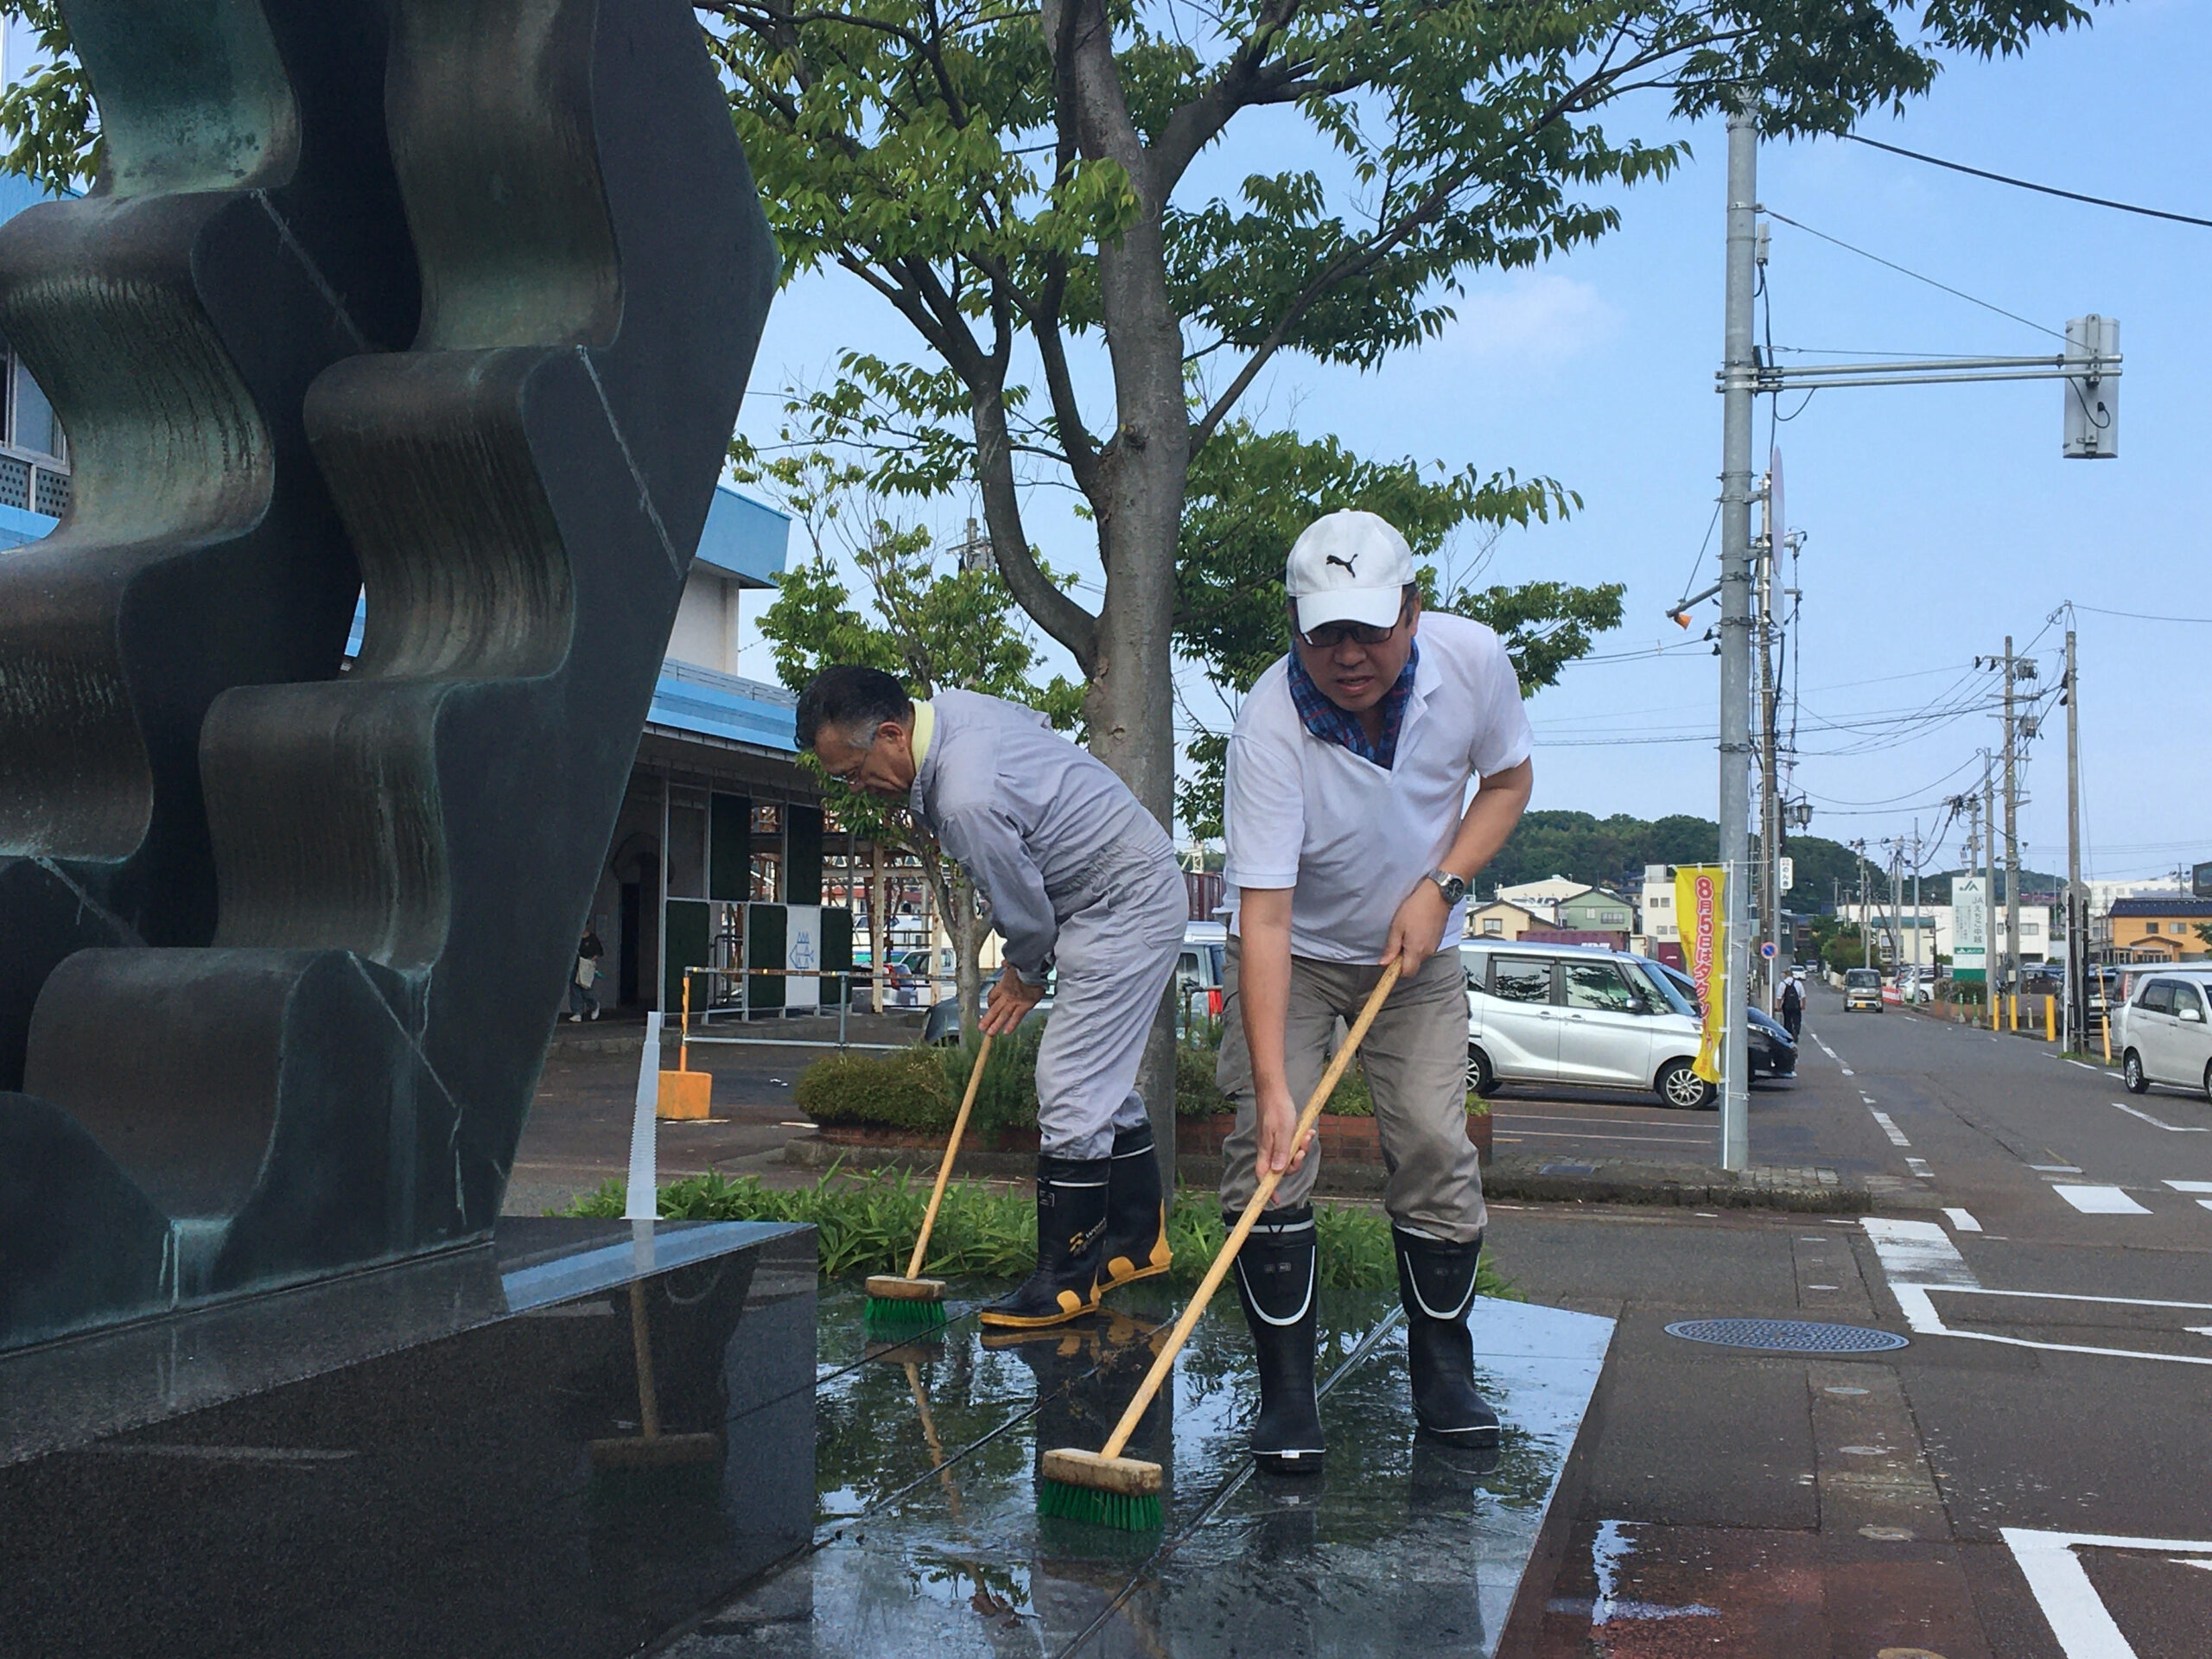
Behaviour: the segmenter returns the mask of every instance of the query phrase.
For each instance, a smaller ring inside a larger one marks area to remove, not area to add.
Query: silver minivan
[[[2120,1007],[2115,1026],[2115,1046],[2121,1050],[2124,1077],[2129,1091],[2142,1095],[2154,1082],[2202,1091],[2212,1101],[2212,1004],[2208,1001],[2212,979],[2202,974],[2152,972],[2138,982],[2133,996]]]
[[[1460,947],[1469,1001],[1468,1086],[1484,1095],[1498,1082],[1535,1082],[1656,1092],[1668,1106],[1700,1110],[1714,1105],[1718,1091],[1693,1071],[1701,1025],[1685,998],[1642,957],[1594,948],[1471,942]]]

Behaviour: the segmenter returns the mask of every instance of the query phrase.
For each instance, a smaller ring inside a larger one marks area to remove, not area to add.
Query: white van
[[[1643,957],[1593,948],[1471,942],[1460,947],[1469,1001],[1468,1087],[1484,1095],[1498,1082],[1526,1081],[1657,1092],[1665,1105],[1702,1110],[1716,1104],[1719,1092],[1692,1070],[1700,1043],[1700,1022],[1681,993]]]

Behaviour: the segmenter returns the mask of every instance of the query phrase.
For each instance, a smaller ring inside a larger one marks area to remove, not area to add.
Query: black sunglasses
[[[1361,645],[1371,647],[1386,643],[1406,621],[1408,607],[1402,601],[1398,616],[1393,624],[1384,626],[1351,622],[1339,622],[1325,624],[1309,631],[1293,630],[1294,636],[1310,648],[1335,649],[1348,639]]]

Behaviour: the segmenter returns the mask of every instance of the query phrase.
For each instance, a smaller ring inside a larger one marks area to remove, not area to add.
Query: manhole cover
[[[1751,1319],[1724,1319],[1680,1322],[1665,1326],[1668,1334],[1692,1341],[1744,1348],[1806,1353],[1850,1353],[1883,1351],[1909,1345],[1907,1338],[1879,1330],[1827,1323]]]

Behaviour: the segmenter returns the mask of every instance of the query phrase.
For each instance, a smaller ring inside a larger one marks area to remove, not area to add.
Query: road
[[[2061,1059],[2044,1045],[1891,1013],[1844,1017],[1835,998],[1815,997],[1796,1086],[1753,1120],[1753,1158],[1810,1157],[1871,1175],[1885,1195],[1881,1215],[1859,1220],[1499,1207],[1491,1236],[1500,1265],[1536,1299],[1615,1314],[1621,1321],[1573,1547],[1552,1597],[1546,1655],[1832,1654],[1859,1659],[2202,1659],[2212,1645],[2212,1107],[2176,1090],[2130,1097],[2110,1072]],[[1878,1327],[1910,1338],[1895,1352],[1804,1357],[1693,1344],[1665,1333],[1668,1323],[1710,1317],[1766,1317]]]

